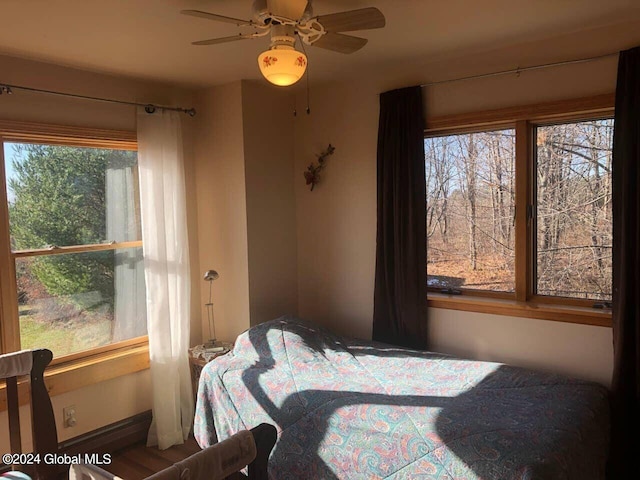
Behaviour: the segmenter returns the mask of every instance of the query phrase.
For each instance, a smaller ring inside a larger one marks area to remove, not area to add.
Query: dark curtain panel
[[[422,89],[418,86],[391,91],[381,94],[377,158],[377,244],[374,301],[373,340],[414,348],[426,348],[427,332],[426,219],[426,191],[424,145],[424,127]]]
[[[612,479],[640,479],[640,47],[620,52],[616,94],[613,152],[613,328],[614,354],[614,370],[612,382],[612,444],[611,453]]]

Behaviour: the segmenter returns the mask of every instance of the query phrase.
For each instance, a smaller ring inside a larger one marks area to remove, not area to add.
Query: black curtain
[[[377,154],[377,242],[374,299],[373,340],[419,349],[427,347],[426,199],[424,144],[424,119],[421,87],[417,86],[386,92],[380,95],[380,111]]]
[[[613,309],[614,371],[612,382],[612,410],[611,479],[640,479],[640,47],[620,52],[616,93],[614,138],[613,145]]]

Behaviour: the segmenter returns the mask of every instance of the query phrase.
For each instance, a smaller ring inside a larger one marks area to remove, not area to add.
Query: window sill
[[[547,320],[606,327],[612,327],[612,316],[610,310],[599,310],[590,308],[560,305],[555,305],[527,302],[520,302],[513,300],[491,299],[476,297],[428,293],[428,307],[482,313]]]
[[[97,354],[91,355],[50,366],[45,370],[45,383],[50,396],[54,396],[129,374],[135,373],[149,368],[149,348],[147,342],[119,349]],[[28,382],[20,382],[19,387],[20,404],[28,404]],[[3,383],[0,387],[0,411],[6,410],[6,402],[5,387]]]

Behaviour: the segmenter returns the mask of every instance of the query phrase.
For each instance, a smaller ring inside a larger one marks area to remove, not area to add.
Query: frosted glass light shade
[[[307,58],[304,53],[296,51],[293,47],[285,46],[279,46],[261,53],[258,58],[258,62],[260,70],[263,76],[271,83],[278,86],[288,86],[294,84],[304,75],[307,65]]]

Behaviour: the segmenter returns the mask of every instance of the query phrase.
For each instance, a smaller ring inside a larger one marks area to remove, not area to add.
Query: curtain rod
[[[432,82],[420,85],[420,87],[426,87],[461,81],[504,75],[509,74],[514,74],[518,75],[522,72],[564,65],[583,63],[601,59],[613,56],[617,56],[620,52],[615,52],[587,58],[556,62],[525,67],[520,67],[513,69],[489,73],[469,76]]]
[[[89,100],[127,105],[144,107],[147,113],[154,113],[156,109],[179,112],[187,114],[192,117],[196,115],[196,111],[195,108],[172,107],[153,104],[146,104],[142,103],[96,97],[74,94],[54,91],[30,87],[0,83],[0,94],[4,93],[11,94],[13,89],[61,96]]]

